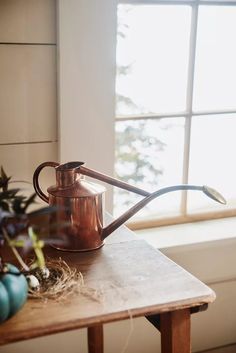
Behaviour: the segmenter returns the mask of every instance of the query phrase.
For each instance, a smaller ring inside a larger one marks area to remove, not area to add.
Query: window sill
[[[167,226],[156,228],[141,230],[135,232],[138,237],[145,240],[151,245],[161,250],[167,256],[208,285],[214,285],[227,282],[235,282],[236,278],[235,256],[236,252],[236,217],[231,217],[214,220],[210,220]]]
[[[147,241],[151,245],[159,249],[181,246],[197,244],[215,241],[220,241],[224,239],[229,239],[236,238],[236,217],[229,217],[225,218],[203,221],[174,225],[138,230],[135,231],[135,233],[138,237]]]

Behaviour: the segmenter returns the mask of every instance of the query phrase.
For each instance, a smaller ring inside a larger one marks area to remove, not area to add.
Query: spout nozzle
[[[202,189],[205,195],[206,195],[210,198],[217,202],[222,203],[220,204],[225,204],[227,203],[225,199],[219,192],[212,188],[204,185]]]

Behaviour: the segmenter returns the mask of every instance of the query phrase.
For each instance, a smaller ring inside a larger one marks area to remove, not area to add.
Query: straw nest
[[[58,260],[50,259],[46,262],[46,266],[49,271],[49,275],[47,279],[41,270],[37,269],[31,272],[39,281],[39,287],[36,289],[30,289],[28,294],[29,298],[40,299],[52,299],[56,300],[61,301],[65,300],[74,295],[81,295],[86,296],[93,300],[99,300],[100,295],[97,291],[92,288],[85,286],[84,279],[82,273],[75,268],[71,268],[66,262],[61,259]]]

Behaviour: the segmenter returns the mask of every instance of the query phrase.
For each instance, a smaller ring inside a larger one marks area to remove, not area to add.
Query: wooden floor
[[[221,347],[214,349],[205,351],[205,350],[197,353],[236,353],[236,344],[231,344],[233,345],[229,345],[227,346]]]

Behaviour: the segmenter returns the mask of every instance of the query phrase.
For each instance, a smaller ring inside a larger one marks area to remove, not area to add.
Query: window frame
[[[184,137],[184,152],[182,176],[182,183],[187,185],[188,181],[190,155],[190,146],[192,119],[195,117],[207,116],[225,114],[236,114],[236,109],[198,111],[194,113],[193,108],[194,72],[195,68],[198,21],[199,6],[203,5],[212,6],[236,6],[236,0],[227,1],[221,0],[139,0],[120,0],[117,4],[136,5],[189,5],[192,9],[191,16],[190,39],[187,84],[186,111],[162,114],[149,114],[122,116],[117,115],[115,119],[115,123],[121,121],[172,118],[181,117],[185,118]],[[173,224],[186,223],[196,221],[228,217],[236,216],[236,208],[233,208],[225,210],[212,210],[208,212],[204,212],[188,213],[187,208],[188,191],[182,191],[181,196],[180,214],[162,218],[154,217],[137,219],[134,221],[130,220],[127,224],[133,230]]]
[[[236,113],[236,109],[216,110],[199,111],[194,112],[192,108],[193,104],[194,74],[196,55],[197,34],[198,26],[198,16],[199,6],[203,5],[214,6],[236,6],[236,1],[212,0],[120,0],[118,4],[141,5],[160,5],[188,5],[192,7],[191,17],[190,38],[189,53],[187,87],[186,111],[180,112],[161,114],[147,114],[128,116],[127,117],[117,115],[114,122],[125,121],[155,119],[172,118],[181,117],[185,118],[184,137],[184,152],[182,178],[182,183],[187,185],[188,181],[190,155],[190,145],[192,120],[194,117],[203,115],[208,116],[220,114],[229,114]],[[209,219],[214,219],[226,217],[231,217],[236,215],[236,208],[228,209],[224,211],[217,211],[212,210],[208,212],[202,212],[191,214],[187,213],[187,204],[188,192],[182,190],[180,210],[180,214],[176,216],[168,216],[165,218],[152,217],[128,222],[129,227],[132,229],[139,229],[163,225],[183,223]]]

